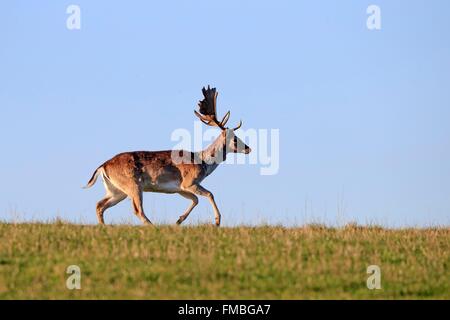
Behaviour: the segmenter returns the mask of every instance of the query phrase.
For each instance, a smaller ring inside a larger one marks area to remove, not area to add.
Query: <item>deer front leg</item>
[[[213,194],[209,191],[200,185],[194,185],[187,188],[186,189],[186,190],[201,196],[207,197],[209,200],[213,208],[215,214],[215,218],[216,226],[220,226],[221,220],[221,215],[217,206],[215,202]]]
[[[195,194],[188,192],[179,192],[180,195],[188,199],[192,200],[192,202],[190,206],[188,208],[183,215],[180,216],[177,222],[178,225],[182,223],[188,216],[194,208],[198,203],[198,198]]]

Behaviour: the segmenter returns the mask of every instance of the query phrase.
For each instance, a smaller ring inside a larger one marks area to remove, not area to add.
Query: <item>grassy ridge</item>
[[[312,226],[301,228],[263,227],[215,228],[210,226],[184,227],[165,226],[157,228],[126,226],[83,226],[60,223],[48,224],[4,224],[0,225],[0,299],[53,299],[72,298],[153,299],[188,298],[223,299],[311,299],[334,298],[338,299],[361,298],[375,299],[388,298],[450,298],[450,228],[390,230],[374,227],[363,228],[356,226],[334,229]],[[67,290],[66,285],[66,267],[77,264],[81,269],[81,290]],[[374,264],[381,267],[381,290],[368,290],[366,268]]]

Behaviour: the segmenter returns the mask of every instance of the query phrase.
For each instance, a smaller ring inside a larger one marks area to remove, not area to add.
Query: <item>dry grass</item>
[[[0,223],[0,299],[61,299],[65,298],[160,299],[176,298],[181,299],[321,299],[325,298],[346,299],[450,298],[449,228],[387,230],[380,227],[363,227],[352,225],[337,229],[314,225],[301,228],[260,227],[215,228],[210,226],[184,227],[165,226],[157,228],[126,226],[80,226],[60,222],[51,224],[14,224]],[[66,267],[74,264],[80,266],[82,274],[82,290],[68,290],[65,285],[67,277]],[[382,290],[368,290],[366,286],[366,268],[374,264],[380,266],[382,274]]]

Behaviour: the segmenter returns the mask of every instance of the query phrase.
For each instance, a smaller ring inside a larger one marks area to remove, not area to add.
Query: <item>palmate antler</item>
[[[227,129],[225,126],[229,119],[230,115],[230,111],[227,112],[220,122],[217,119],[216,104],[218,93],[215,88],[210,88],[210,85],[206,90],[203,86],[202,91],[204,97],[205,98],[198,103],[200,113],[194,110],[195,115],[205,124],[211,126],[216,126],[223,130]],[[242,124],[242,121],[240,121],[239,125],[232,130],[236,130],[240,128]]]

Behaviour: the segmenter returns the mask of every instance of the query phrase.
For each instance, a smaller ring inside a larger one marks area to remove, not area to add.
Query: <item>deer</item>
[[[252,149],[234,134],[242,125],[242,121],[235,127],[231,129],[226,126],[230,116],[229,110],[220,122],[217,117],[216,108],[218,93],[215,88],[202,88],[203,98],[198,104],[199,112],[193,111],[204,125],[220,128],[221,132],[217,138],[204,150],[196,152],[192,152],[184,150],[144,151],[125,152],[118,154],[97,168],[84,188],[90,188],[96,183],[97,177],[101,175],[106,192],[105,197],[96,204],[96,212],[99,225],[104,225],[104,215],[105,211],[127,198],[131,199],[132,207],[135,214],[144,225],[153,225],[144,213],[143,202],[143,192],[150,192],[172,194],[178,194],[192,202],[175,224],[180,225],[198,204],[198,196],[206,197],[212,206],[215,217],[215,224],[218,228],[221,223],[221,215],[214,198],[214,194],[201,185],[202,181],[216,170],[219,164],[225,161],[228,153],[239,153],[248,154]]]

